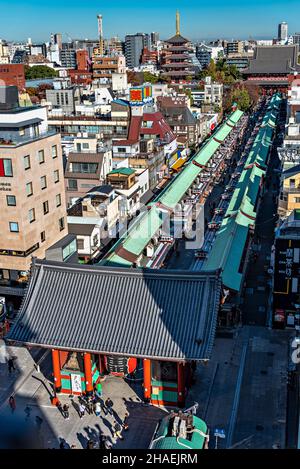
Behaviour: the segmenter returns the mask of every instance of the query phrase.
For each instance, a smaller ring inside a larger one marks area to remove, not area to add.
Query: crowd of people
[[[97,382],[92,395],[84,395],[78,396],[78,403],[72,398],[72,406],[76,409],[80,419],[84,418],[86,414],[91,415],[93,414],[98,417],[110,415],[114,419],[111,427],[112,437],[116,440],[123,440],[122,430],[127,431],[129,427],[128,422],[129,413],[127,411],[122,421],[114,410],[114,403],[110,397],[104,400],[102,397],[102,383]],[[113,444],[110,438],[101,432],[99,435],[99,439],[98,443],[91,439],[87,441],[86,449],[94,449],[98,447],[100,449],[110,449]],[[68,420],[70,416],[70,407],[68,403],[63,404],[58,400],[56,405],[58,409],[64,418],[64,419]],[[66,449],[66,444],[62,441],[59,447],[62,449]],[[69,449],[77,449],[74,445]]]

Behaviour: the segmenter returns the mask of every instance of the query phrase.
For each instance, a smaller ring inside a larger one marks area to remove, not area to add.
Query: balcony
[[[27,136],[10,139],[5,139],[0,137],[0,147],[7,148],[22,146],[23,145],[37,141],[44,138],[50,137],[57,134],[58,133],[54,130],[49,130],[45,132],[41,132],[37,135],[31,136]]]
[[[298,187],[284,187],[282,188],[282,192],[285,194],[300,194],[300,186],[296,186]]]

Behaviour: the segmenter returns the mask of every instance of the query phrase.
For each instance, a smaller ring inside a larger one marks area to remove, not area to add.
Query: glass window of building
[[[25,170],[30,169],[31,165],[30,167],[30,155],[26,155],[25,157],[24,155],[24,166]]]
[[[32,182],[30,182],[26,184],[26,191],[27,197],[31,196],[33,193],[33,187]]]
[[[61,217],[59,220],[59,228],[61,232],[65,227],[65,222],[64,217]]]
[[[40,233],[41,241],[42,242],[44,242],[46,240],[45,231],[44,231]]]
[[[59,170],[55,170],[53,173],[54,179],[54,183],[60,182],[59,181]]]
[[[12,164],[11,159],[2,159],[1,157],[0,162],[0,177],[12,177],[13,175]]]
[[[13,195],[7,195],[6,197],[7,201],[7,205],[10,206],[16,206],[16,197]]]
[[[39,152],[38,150],[38,159],[40,164],[44,163],[45,161],[45,157],[44,150],[40,150]]]
[[[47,186],[47,181],[46,176],[42,176],[40,179],[41,183],[41,188],[42,190],[46,188]]]
[[[77,180],[73,179],[69,179],[68,182],[68,186],[69,190],[77,190],[78,188]]]
[[[19,226],[18,222],[9,222],[10,231],[13,232],[19,232]]]
[[[56,158],[58,156],[57,149],[57,145],[53,145],[52,148],[52,158]]]
[[[44,215],[48,213],[49,213],[49,205],[48,201],[44,201],[46,202],[43,202],[43,211]]]
[[[61,205],[61,194],[57,194],[56,197],[56,207],[62,206]]]
[[[31,223],[35,221],[35,209],[33,208],[28,211],[29,222]]]

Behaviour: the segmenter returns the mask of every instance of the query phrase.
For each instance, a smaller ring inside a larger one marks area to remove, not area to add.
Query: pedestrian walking
[[[106,437],[101,433],[100,432],[99,439],[99,449],[106,449],[106,447],[105,443]]]
[[[13,412],[15,411],[16,407],[16,403],[15,399],[13,395],[11,395],[9,399],[9,404],[12,411]]]
[[[87,406],[89,414],[92,415],[93,413],[94,407],[92,398],[89,398],[88,401]]]
[[[62,405],[60,401],[58,399],[58,401],[56,405],[61,414],[64,416],[64,413]]]
[[[124,418],[123,423],[122,425],[124,430],[127,431],[129,427],[128,422],[129,414],[130,413],[126,412]]]
[[[36,416],[35,420],[39,431],[41,428],[41,426],[43,422],[43,419],[41,417],[37,416]]]
[[[93,440],[89,440],[87,444],[86,450],[87,449],[94,449],[94,444]]]
[[[113,409],[112,411],[113,405],[114,405],[112,400],[108,397],[105,402],[105,406],[106,406],[108,412],[112,415],[113,415]]]
[[[59,449],[65,449],[65,446],[64,441],[61,441],[59,447]]]
[[[85,410],[86,410],[84,405],[81,403],[79,405],[79,415],[81,419],[85,414]]]
[[[27,405],[25,409],[24,410],[24,411],[26,415],[25,420],[28,420],[30,417],[31,410],[29,406]]]
[[[11,375],[12,370],[15,370],[14,362],[12,358],[9,358],[8,361],[8,370]]]
[[[108,450],[112,448],[112,443],[113,442],[109,441],[109,439],[105,437],[104,443],[105,445],[105,449],[109,449]]]
[[[122,440],[124,439],[121,434],[121,430],[122,428],[120,424],[115,421],[114,420],[113,426],[114,434],[114,438],[118,438]]]
[[[96,416],[99,417],[101,413],[101,405],[99,401],[97,401],[94,405],[94,411]]]
[[[63,415],[65,419],[69,419],[69,406],[68,404],[64,404],[63,409]]]

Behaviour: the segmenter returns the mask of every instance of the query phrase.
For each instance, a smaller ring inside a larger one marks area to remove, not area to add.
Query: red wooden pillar
[[[98,358],[99,368],[99,372],[100,374],[104,374],[106,370],[104,362],[104,357],[101,355],[99,355]]]
[[[54,386],[55,392],[58,392],[58,394],[61,390],[61,371],[59,355],[59,351],[55,349],[52,349],[52,356],[53,368],[54,382]]]
[[[181,363],[177,363],[177,372],[178,392],[178,403],[179,407],[183,407],[185,403],[185,364]]]
[[[92,394],[93,390],[92,373],[92,372],[91,353],[84,353],[84,364],[85,378],[86,390],[86,394],[88,395]]]
[[[144,381],[144,396],[145,400],[150,400],[151,398],[151,363],[150,359],[144,359],[143,361]]]

